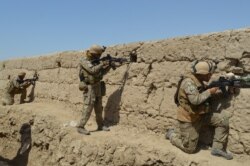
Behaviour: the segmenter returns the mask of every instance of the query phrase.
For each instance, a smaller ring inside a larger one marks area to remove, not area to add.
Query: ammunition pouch
[[[6,87],[7,93],[12,93],[13,92],[15,88],[11,82],[10,80],[9,80]]]
[[[210,109],[209,104],[209,102],[205,101],[207,102],[205,102],[201,105],[199,107],[199,114],[204,114],[209,112],[209,107]]]
[[[79,84],[79,89],[80,91],[84,91],[86,93],[88,90],[88,86],[85,82],[81,81]]]
[[[101,96],[105,96],[106,94],[106,86],[104,81],[102,81],[100,82],[101,92]]]

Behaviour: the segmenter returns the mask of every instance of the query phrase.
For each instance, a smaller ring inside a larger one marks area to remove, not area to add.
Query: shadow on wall
[[[28,122],[30,123],[24,123],[21,127],[20,131],[19,132],[21,136],[21,145],[17,152],[16,156],[11,160],[4,158],[0,156],[0,166],[26,166],[28,165],[28,161],[29,153],[31,149],[31,144],[32,140],[31,135],[31,126],[33,123],[33,121]]]
[[[118,89],[113,92],[109,97],[107,101],[106,105],[104,109],[104,117],[105,125],[110,126],[118,124],[120,120],[120,112],[119,114],[120,108],[121,98],[124,88],[126,82],[128,77],[128,72],[130,67],[130,63],[129,65],[128,63],[127,68],[123,76],[122,82]]]

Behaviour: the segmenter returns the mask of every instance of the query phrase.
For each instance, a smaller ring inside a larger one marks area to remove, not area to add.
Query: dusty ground
[[[11,160],[15,159],[16,153],[20,145],[18,130],[22,124],[32,119],[35,121],[31,128],[32,138],[32,147],[28,155],[28,161],[18,158],[19,165],[37,166],[41,165],[112,165],[116,166],[121,165],[190,165],[214,165],[229,166],[248,165],[250,161],[246,156],[234,155],[235,159],[231,161],[216,157],[210,156],[210,150],[201,150],[197,153],[192,155],[186,154],[171,145],[169,141],[165,139],[163,135],[129,126],[121,125],[112,126],[110,132],[95,132],[96,126],[93,117],[86,127],[92,131],[90,136],[84,136],[77,133],[73,122],[78,121],[79,113],[74,112],[64,103],[57,102],[55,103],[30,103],[5,107],[1,107],[1,121],[0,140],[1,144],[0,157]]]

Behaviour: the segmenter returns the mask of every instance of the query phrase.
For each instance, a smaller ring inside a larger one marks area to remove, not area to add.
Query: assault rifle
[[[38,74],[36,70],[33,76],[33,78],[27,79],[26,79],[22,82],[31,82],[31,83],[33,86],[38,79],[39,79],[39,75]]]
[[[113,57],[109,54],[107,54],[107,55],[99,59],[95,59],[90,62],[93,64],[98,64],[102,61],[109,61],[109,64],[114,71],[116,68],[116,66],[112,65],[113,63],[111,62],[117,62],[121,64],[126,63],[137,62],[137,56],[134,54],[130,54],[129,58],[119,58]]]
[[[244,88],[250,88],[250,75],[249,75],[245,77],[236,76],[236,78],[230,79],[227,78],[223,76],[219,77],[220,78],[216,81],[213,81],[206,87],[207,89],[215,87],[219,87],[222,92],[224,96],[228,95],[227,91],[227,87]]]

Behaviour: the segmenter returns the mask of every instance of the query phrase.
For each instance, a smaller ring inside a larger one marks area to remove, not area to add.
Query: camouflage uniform
[[[12,79],[8,82],[7,86],[4,91],[2,103],[2,105],[13,105],[14,103],[14,98],[15,94],[21,94],[20,103],[20,104],[25,102],[24,101],[26,98],[27,92],[26,88],[27,88],[32,84],[29,82],[23,81],[19,76],[17,77]]]
[[[211,95],[209,91],[207,90],[204,91],[204,85],[193,75],[187,75],[181,83],[178,95],[179,104],[177,114],[177,118],[179,122],[179,131],[173,133],[170,139],[171,143],[184,151],[188,153],[195,153],[196,149],[199,138],[199,134],[201,127],[205,124],[210,125],[215,127],[215,134],[213,140],[213,148],[221,150],[225,148],[229,132],[229,119],[222,114],[218,113],[209,112],[209,104],[207,100]]]
[[[82,117],[78,126],[79,127],[84,128],[91,115],[91,113],[93,109],[94,108],[96,116],[96,120],[98,127],[99,128],[103,127],[103,119],[102,114],[103,110],[102,101],[103,91],[105,91],[104,86],[101,86],[102,83],[105,83],[101,81],[103,77],[110,69],[110,67],[103,68],[105,67],[102,63],[96,64],[92,64],[90,60],[84,56],[80,61],[80,71],[84,78],[83,82],[86,86],[85,90],[83,90],[83,102]]]

